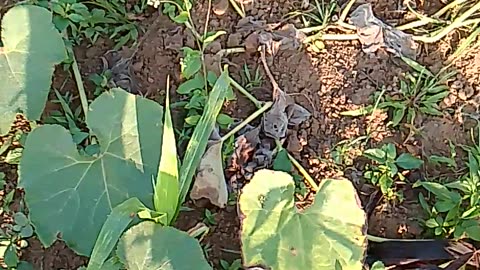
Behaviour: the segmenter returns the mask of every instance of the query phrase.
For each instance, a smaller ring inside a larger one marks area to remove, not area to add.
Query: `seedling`
[[[215,218],[216,214],[212,213],[209,209],[205,209],[204,216],[204,222],[208,224],[209,225],[216,225],[216,221]]]
[[[455,74],[454,72],[444,73],[444,72],[434,75],[425,68],[417,65],[415,72],[405,74],[405,80],[400,81],[400,91],[389,96],[385,96],[383,100],[379,104],[379,108],[390,108],[392,111],[392,118],[391,125],[394,127],[399,125],[405,117],[408,124],[415,126],[416,116],[420,114],[436,116],[443,116],[439,104],[449,93],[448,87],[445,83]]]
[[[423,223],[430,233],[437,236],[453,237],[457,239],[464,237],[470,238],[476,241],[480,241],[480,226],[477,219],[480,215],[480,192],[479,157],[477,152],[469,151],[467,165],[469,169],[467,173],[460,177],[460,179],[452,182],[447,180],[445,184],[428,181],[423,182],[419,181],[413,187],[423,187],[433,195],[429,201],[434,202],[433,206],[430,206],[423,194],[419,194],[419,201],[429,217]]]
[[[125,4],[118,1],[90,1],[68,0],[59,0],[51,2],[51,9],[54,14],[53,22],[59,31],[67,31],[70,38],[74,44],[79,44],[85,39],[94,44],[100,36],[107,36],[115,41],[116,44],[114,49],[118,49],[132,40],[136,41],[138,37],[138,30],[134,22],[131,18],[133,18],[132,14],[125,9]],[[141,13],[146,7],[145,1],[140,1],[134,8],[134,12]],[[49,7],[49,1],[39,1],[38,5],[45,7]]]
[[[243,75],[242,77],[243,81],[243,85],[245,85],[245,89],[249,91],[250,90],[255,87],[260,87],[262,83],[263,79],[263,78],[260,72],[260,67],[258,66],[253,73],[249,68],[247,64],[244,64],[243,69]]]
[[[405,174],[409,170],[421,168],[423,161],[408,153],[403,153],[397,157],[397,151],[395,145],[391,143],[387,143],[380,148],[370,149],[364,151],[363,155],[372,160],[374,164],[367,166],[364,176],[369,182],[380,187],[381,192],[389,201],[397,198],[401,198],[401,194],[395,191],[395,187],[394,183],[398,180],[403,182],[405,179]]]
[[[112,78],[112,74],[110,70],[106,70],[99,74],[95,73],[90,75],[89,79],[95,84],[94,96],[96,97],[108,89],[109,89],[108,84],[111,78]]]
[[[222,259],[221,261],[220,259],[220,265],[222,268],[222,270],[238,270],[242,269],[242,266],[241,259],[237,259],[232,262],[231,264],[226,261]]]
[[[33,235],[33,228],[28,219],[22,212],[18,212],[13,214],[13,218],[14,224],[4,224],[3,230],[0,230],[0,257],[3,258],[3,261],[8,268],[16,268],[20,262],[18,256],[18,252],[28,246],[28,242],[25,240]]]

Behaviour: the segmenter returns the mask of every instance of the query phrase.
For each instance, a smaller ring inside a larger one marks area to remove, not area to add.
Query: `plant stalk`
[[[319,190],[319,186],[317,184],[301,164],[292,156],[286,151],[287,154],[289,159],[292,163],[302,175],[306,180],[310,186],[313,191],[316,192]],[[278,148],[282,148],[283,150],[283,147],[281,143],[277,138],[275,141]]]
[[[231,84],[239,91],[251,101],[252,101],[257,108],[261,108],[262,106],[262,102],[261,102],[257,99],[245,89],[232,78],[230,77]]]
[[[226,141],[230,136],[232,136],[243,128],[252,121],[262,114],[267,110],[273,105],[273,102],[269,101],[270,102],[267,102],[260,108],[248,117],[238,125],[222,137],[220,140],[222,143]]]

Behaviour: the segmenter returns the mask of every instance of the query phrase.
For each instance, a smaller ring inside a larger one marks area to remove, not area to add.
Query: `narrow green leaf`
[[[166,213],[167,217],[167,224],[163,225],[170,225],[176,215],[179,194],[178,171],[178,167],[175,136],[171,116],[168,91],[166,91],[165,112],[165,121],[163,127],[163,131],[162,148],[158,174],[154,191],[154,204],[156,212]]]
[[[216,39],[222,35],[226,34],[226,32],[224,31],[217,31],[217,32],[207,35],[207,36],[203,41],[203,47],[205,48]]]
[[[433,182],[417,182],[416,186],[417,185],[419,185],[423,187],[435,195],[444,200],[451,200],[452,198],[452,192],[450,191],[445,187],[439,183]]]
[[[406,107],[404,106],[400,108],[394,110],[392,121],[392,126],[394,127],[398,125],[401,122],[405,115],[406,109]]]
[[[417,169],[421,167],[424,161],[415,157],[409,153],[403,153],[396,159],[395,163],[400,167],[407,170],[413,169]]]
[[[230,82],[229,74],[227,69],[225,69],[217,80],[213,89],[210,93],[207,105],[195,129],[187,147],[180,171],[183,173],[180,176],[180,195],[179,206],[184,202],[191,184],[193,177],[207,146],[208,140],[215,126],[217,117],[222,107],[227,95]]]
[[[424,74],[428,76],[434,77],[433,73],[431,73],[428,69],[417,62],[409,58],[405,57],[402,56],[401,59],[408,65],[413,69],[419,73]]]
[[[87,270],[99,270],[104,269],[103,266],[105,262],[108,258],[121,236],[138,212],[147,209],[141,201],[136,198],[130,198],[115,207],[107,218],[98,236],[90,258]]]

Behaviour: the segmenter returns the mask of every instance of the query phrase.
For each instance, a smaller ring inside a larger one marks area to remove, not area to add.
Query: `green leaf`
[[[293,165],[289,158],[288,157],[288,153],[283,147],[277,154],[273,162],[273,169],[276,171],[281,171],[289,173],[291,173],[292,169],[293,169]]]
[[[194,75],[200,70],[202,64],[201,59],[201,52],[187,47],[183,47],[183,51],[185,55],[183,59],[181,61],[181,72],[183,76],[187,79],[191,78]]]
[[[196,126],[199,121],[201,117],[200,115],[194,115],[190,116],[184,119],[185,123],[186,123],[191,126]]]
[[[15,224],[22,226],[25,226],[29,224],[29,220],[28,219],[25,215],[25,214],[21,212],[18,212],[13,215],[13,216]]]
[[[415,157],[409,153],[403,153],[396,159],[395,163],[400,167],[407,170],[420,168],[423,164],[423,160],[419,159]]]
[[[480,241],[480,226],[478,224],[465,228],[465,232],[469,238],[470,238],[476,241]]]
[[[19,259],[15,248],[13,244],[9,244],[5,252],[3,260],[5,264],[9,267],[15,268],[19,262]]]
[[[405,57],[402,56],[401,59],[408,65],[413,69],[419,73],[422,74],[432,77],[434,77],[433,73],[432,73],[424,66],[413,60],[409,58]]]
[[[136,198],[130,198],[114,208],[106,220],[102,227],[97,239],[89,261],[87,270],[99,270],[104,269],[107,260],[121,236],[138,212],[148,209]]]
[[[36,128],[29,134],[19,169],[19,186],[25,189],[25,199],[30,212],[30,220],[34,225],[40,241],[48,247],[56,240],[59,232],[69,246],[79,254],[88,256],[92,250],[95,239],[103,223],[114,207],[129,198],[137,197],[150,208],[153,194],[152,177],[157,174],[160,155],[162,132],[162,107],[154,102],[132,94],[120,89],[112,89],[99,96],[91,105],[86,118],[86,123],[99,142],[99,155],[87,156],[79,154],[70,134],[66,129],[57,125],[47,125]]]
[[[234,122],[233,118],[232,118],[228,115],[221,113],[217,116],[217,120],[216,120],[219,125],[228,126],[234,123]]]
[[[456,201],[458,200],[454,200],[456,196],[453,195],[454,192],[449,191],[447,188],[439,183],[433,182],[417,182],[414,186],[414,187],[419,186],[421,186],[441,199],[447,201],[452,200]]]
[[[160,213],[166,213],[167,217],[167,224],[163,225],[170,225],[176,215],[178,207],[179,186],[176,144],[175,136],[171,117],[169,101],[169,95],[167,90],[165,105],[166,103],[165,116],[165,121],[163,127],[163,139],[160,163],[154,191],[154,202],[155,210]]]
[[[365,214],[359,205],[355,189],[348,180],[324,180],[316,196],[313,204],[303,212],[299,212],[294,206],[294,183],[290,175],[286,173],[267,170],[261,170],[256,172],[252,180],[244,188],[239,200],[240,210],[243,216],[241,236],[243,257],[245,266],[264,265],[272,269],[282,270],[293,269],[330,270],[335,268],[337,260],[344,270],[362,269],[364,254],[366,248],[365,225]]]
[[[17,113],[24,113],[28,120],[38,120],[43,112],[50,88],[54,66],[66,58],[66,52],[62,38],[52,22],[52,15],[48,10],[37,6],[27,5],[18,5],[8,10],[3,17],[2,24],[2,42],[4,47],[0,49],[0,135],[6,134]]]
[[[181,24],[182,24],[187,22],[189,17],[189,13],[185,11],[183,11],[179,13],[180,14],[176,16],[171,19],[176,23]]]
[[[385,270],[385,264],[384,266],[383,262],[379,261],[376,261],[372,266],[370,269],[371,270]]]
[[[203,47],[205,48],[216,39],[221,36],[226,34],[226,32],[224,31],[216,31],[218,32],[210,33],[209,33],[203,41]]]
[[[403,104],[401,105],[404,105],[400,108],[394,110],[392,121],[392,126],[394,127],[398,125],[401,122],[405,115],[406,110],[406,106]]]
[[[368,149],[363,152],[363,155],[370,159],[375,161],[379,163],[384,163],[386,160],[386,152],[381,149]]]
[[[386,154],[387,160],[394,160],[397,155],[397,153],[395,145],[392,143],[385,144],[383,148]]]
[[[182,83],[176,90],[178,94],[185,94],[183,95],[189,94],[194,90],[199,89],[203,89],[204,85],[204,81],[203,77],[199,74],[196,74],[195,77],[189,80]]]
[[[180,175],[180,197],[179,206],[184,202],[191,185],[194,174],[207,147],[208,140],[215,126],[217,117],[222,107],[225,100],[228,88],[230,84],[230,78],[227,70],[225,69],[217,80],[213,89],[210,93],[206,107],[194,131],[187,147],[180,171],[182,172]]]
[[[130,270],[149,270],[153,269],[162,270],[191,270],[193,266],[195,270],[210,270],[212,269],[205,259],[203,252],[197,240],[191,237],[186,233],[171,227],[165,227],[159,224],[153,222],[145,221],[131,228],[124,234],[119,242],[117,249],[117,255],[122,263]]]

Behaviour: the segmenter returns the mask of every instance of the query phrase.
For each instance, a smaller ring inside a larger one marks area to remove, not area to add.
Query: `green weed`
[[[242,269],[242,263],[240,259],[238,259],[234,260],[231,264],[226,261],[222,259],[221,261],[220,259],[220,265],[222,268],[222,270],[238,270]]]
[[[216,214],[212,213],[209,209],[205,209],[203,222],[204,222],[208,225],[215,225],[217,224],[215,218]]]
[[[260,67],[257,67],[254,72],[250,70],[247,64],[244,64],[243,67],[243,75],[242,73],[243,85],[245,85],[245,90],[250,90],[255,87],[260,87],[262,83],[263,79],[263,77],[260,72]]]
[[[401,199],[402,195],[395,191],[395,181],[405,181],[404,173],[410,170],[421,168],[423,161],[408,153],[403,153],[397,157],[397,151],[395,145],[391,143],[383,145],[381,148],[369,149],[364,151],[363,155],[372,160],[374,164],[367,166],[364,175],[365,179],[374,185],[379,186],[382,193],[388,200]]]
[[[391,125],[394,127],[399,125],[405,118],[408,124],[415,126],[415,120],[417,115],[422,114],[424,115],[439,116],[443,115],[438,104],[449,94],[449,89],[446,83],[455,73],[454,72],[446,73],[442,73],[435,75],[431,74],[426,68],[420,68],[411,73],[407,73],[404,80],[400,81],[400,91],[390,96],[385,96],[379,104],[379,108],[390,108],[392,111],[392,118]]]
[[[115,50],[119,49],[130,41],[136,41],[138,37],[139,32],[134,20],[136,14],[142,13],[146,7],[146,1],[143,0],[138,2],[131,11],[125,8],[126,2],[121,0],[107,1],[103,0],[97,1],[65,0],[57,0],[55,1],[37,1],[38,5],[51,9],[54,15],[53,21],[58,30],[61,32],[67,31],[69,37],[73,44],[77,45],[86,40],[93,44],[97,41],[100,36],[107,37],[115,42]]]

